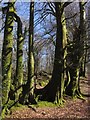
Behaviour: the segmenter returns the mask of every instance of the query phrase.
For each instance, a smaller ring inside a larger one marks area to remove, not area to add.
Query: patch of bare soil
[[[39,118],[54,118],[52,119],[61,118],[75,118],[73,119],[80,118],[85,118],[85,120],[86,120],[87,117],[88,119],[89,120],[90,118],[90,97],[86,97],[86,101],[78,99],[77,99],[74,101],[69,98],[66,101],[65,105],[62,107],[46,107],[42,108],[38,107],[33,110],[32,108],[23,108],[19,110],[17,110],[13,112],[11,112],[13,113],[4,120],[8,120],[8,117],[9,118],[10,118],[9,120],[12,120],[15,118],[16,118],[15,120],[22,120],[26,118],[30,119],[31,118],[35,119],[37,118],[41,119]],[[85,94],[86,94],[90,93],[90,76],[89,74],[88,79],[82,79],[80,83],[81,83],[81,91]],[[18,118],[20,119],[17,119]]]

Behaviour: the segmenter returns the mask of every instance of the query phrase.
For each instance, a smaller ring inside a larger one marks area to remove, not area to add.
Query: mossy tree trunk
[[[36,90],[36,94],[41,94],[41,99],[44,100],[50,101],[53,102],[60,104],[64,103],[63,102],[63,98],[64,86],[64,75],[65,59],[64,59],[66,56],[66,51],[65,47],[67,43],[66,34],[66,25],[64,19],[65,21],[64,16],[64,14],[63,3],[57,2],[55,2],[56,18],[57,29],[56,36],[55,54],[54,61],[54,65],[52,75],[52,77],[50,81],[44,88],[40,90]]]
[[[70,76],[70,81],[67,87],[66,88],[66,94],[67,94],[73,97],[74,98],[78,96],[79,97],[81,97],[79,83],[80,75],[79,77],[80,73],[80,67],[82,58],[82,54],[81,51],[82,53],[80,46],[81,46],[80,37],[80,30],[78,29],[77,28],[73,37],[73,41],[69,46],[67,52],[68,50],[68,60],[69,64],[68,69]]]
[[[80,79],[80,75],[86,76],[85,75],[85,56],[84,52],[85,53],[84,49],[85,41],[85,13],[84,2],[79,2],[80,10],[80,24],[79,28],[76,29],[74,34],[73,37],[73,41],[69,47],[68,49],[69,57],[68,55],[69,59],[70,67],[69,65],[70,80],[68,87],[67,85],[66,92],[67,94],[73,97],[73,98],[78,96],[78,97],[82,98],[80,91],[80,87],[79,85]]]
[[[12,34],[13,28],[13,20],[14,6],[14,2],[9,2],[8,5],[7,10],[5,23],[4,38],[3,44],[2,55],[2,77],[3,75],[2,84],[2,107],[3,105],[2,111],[2,115],[4,114],[8,103],[9,97],[8,99],[10,89],[11,81],[12,65],[12,54],[13,38],[13,32]]]
[[[28,80],[27,84],[29,88],[30,90],[31,88],[30,93],[32,95],[34,95],[34,57],[33,44],[33,39],[34,25],[34,2],[31,2],[30,5],[30,14],[29,27],[29,42],[28,43],[29,47],[28,60]]]
[[[56,3],[55,5],[56,9],[56,15],[57,29],[56,43],[58,47],[59,48],[57,48],[59,52],[57,54],[57,58],[54,58],[58,60],[59,64],[57,64],[57,68],[59,66],[58,70],[59,68],[58,74],[60,74],[60,78],[58,80],[60,83],[59,89],[58,89],[56,97],[56,103],[62,104],[63,102],[63,97],[64,87],[66,72],[66,64],[67,60],[66,62],[67,50],[66,48],[67,44],[67,33],[66,24],[64,12],[63,5],[63,3],[58,3],[60,4]],[[56,71],[57,73],[57,70]]]
[[[68,85],[65,90],[66,90],[66,94],[72,96],[72,98],[74,98],[80,95],[79,90],[79,85],[78,87],[79,79],[79,66],[73,66],[69,71],[70,77],[70,81]],[[75,64],[75,63],[74,62],[74,64]]]
[[[26,102],[31,103],[35,103],[34,94],[34,59],[33,44],[33,38],[34,24],[34,2],[31,2],[30,5],[30,12],[29,27],[29,34],[28,49],[29,49],[28,52],[28,79],[26,84],[24,88],[23,89],[23,93],[22,102],[25,103],[25,102],[28,103]]]
[[[15,89],[18,89],[16,91],[15,100],[18,100],[19,99],[19,95],[20,95],[22,91],[22,87],[19,87],[22,85],[23,81],[23,41],[22,28],[22,23],[20,17],[15,14],[15,16],[17,24],[17,55],[16,68],[15,84]]]
[[[67,61],[67,37],[68,31],[67,33],[66,22],[64,13],[63,11],[62,19],[63,23],[62,21],[63,29],[63,47],[64,57],[63,55],[64,63],[64,72],[63,70],[64,74],[64,81],[65,79],[64,83],[65,81],[64,86],[64,90],[65,92],[65,88],[69,83],[70,79],[69,78],[68,70]],[[65,83],[67,83],[66,85],[65,87]]]
[[[85,67],[86,57],[85,53],[86,55],[86,50],[84,49],[86,45],[86,36],[85,38],[86,34],[85,30],[86,32],[85,25],[85,18],[86,20],[85,13],[85,4],[84,0],[80,1],[82,2],[79,2],[80,14],[80,38],[81,44],[82,56],[82,60],[81,64],[80,75],[85,77]]]

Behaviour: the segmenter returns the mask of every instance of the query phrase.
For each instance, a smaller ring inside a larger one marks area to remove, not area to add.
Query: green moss
[[[17,22],[17,26],[18,24],[17,29],[17,39],[18,37],[17,42],[17,56],[16,69],[16,76],[15,80],[16,86],[15,85],[16,90],[19,86],[21,86],[23,82],[23,43],[22,30],[22,23],[19,17],[17,16],[16,15]],[[15,95],[15,99],[18,100],[19,99],[19,95],[20,95],[22,91],[22,87],[19,89],[18,89]]]
[[[55,104],[51,102],[47,102],[47,101],[39,101],[39,102],[37,102],[37,105],[35,105],[36,107],[55,107],[58,106],[58,104]],[[33,105],[34,106],[34,105]]]
[[[14,12],[14,4],[12,1],[9,5],[8,3],[9,10],[7,11],[5,23],[4,38],[3,46],[2,55],[2,77],[3,75],[2,84],[2,103],[5,108],[3,111],[3,116],[4,114],[4,112],[6,111],[6,107],[5,103],[6,104],[8,100],[8,94],[10,90],[11,78],[12,64],[12,52],[13,38],[13,32],[12,34],[13,28],[13,15],[9,14],[12,12]]]
[[[28,85],[29,88],[27,89],[31,89],[30,93],[33,97],[34,95],[34,58],[33,45],[33,39],[34,25],[33,27],[34,23],[34,4],[33,1],[30,5],[30,13],[29,26],[30,24],[29,31],[29,39],[28,43],[29,47],[28,62],[28,82],[27,80],[29,87]]]
[[[48,84],[49,80],[43,80],[38,83],[41,84],[42,87],[46,86]]]
[[[20,109],[24,108],[28,108],[28,106],[20,104],[16,104],[18,105],[12,107],[10,111],[22,110]]]

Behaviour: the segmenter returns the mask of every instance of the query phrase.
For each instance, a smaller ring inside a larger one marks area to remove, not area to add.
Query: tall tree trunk
[[[3,44],[2,55],[2,77],[3,75],[2,83],[2,104],[3,106],[2,111],[2,115],[4,114],[6,109],[7,105],[9,99],[8,96],[10,89],[11,80],[12,64],[12,54],[13,38],[13,33],[12,35],[13,27],[13,18],[14,8],[14,4],[13,2],[9,2],[8,5],[7,10],[5,23],[4,38]]]
[[[33,39],[34,25],[34,2],[31,2],[30,7],[30,14],[29,27],[29,42],[28,43],[29,47],[28,60],[28,82],[27,80],[28,89],[30,89],[30,96],[34,97],[34,58],[33,45]],[[32,99],[31,102],[33,102]]]
[[[29,27],[29,38],[28,45],[29,49],[28,54],[28,79],[26,84],[24,88],[23,89],[23,96],[21,100],[23,103],[27,101],[28,98],[28,102],[31,103],[36,103],[34,97],[34,60],[33,45],[33,37],[34,23],[34,2],[31,2],[30,5],[30,12]]]
[[[60,83],[59,90],[57,96],[58,94],[58,99],[56,101],[60,104],[62,104],[63,100],[64,85],[65,80],[65,76],[66,72],[65,74],[66,62],[67,51],[66,47],[67,43],[67,39],[66,32],[67,34],[66,25],[64,13],[64,9],[62,12],[62,4],[57,4],[56,2],[56,13],[57,27],[57,41],[56,39],[57,42],[55,43],[61,45],[57,47],[59,48],[56,49],[60,50],[58,54],[56,55],[59,57],[57,57],[60,63],[56,66],[58,66],[59,64],[60,69],[58,73],[59,75],[60,73],[60,78],[59,79]],[[60,15],[60,17],[57,16]]]
[[[68,83],[67,84],[68,86],[69,80],[69,76],[67,66],[67,36],[68,32],[67,34],[66,22],[64,13],[63,11],[62,19],[63,23],[62,21],[63,29],[63,47],[64,57],[63,55],[64,63],[64,72],[63,70],[64,74],[64,80],[66,81],[63,81]],[[65,87],[65,85],[63,86]],[[65,88],[64,89],[65,92]],[[67,78],[67,81],[66,80]],[[66,83],[64,83],[64,84],[65,84]]]
[[[85,5],[83,4],[85,4],[84,0],[80,1],[82,2],[79,2],[80,14],[80,39],[81,43],[82,55],[82,60],[81,64],[80,75],[85,77],[85,64],[86,60],[85,62],[86,58],[85,53],[86,53],[85,49],[84,49],[86,44],[85,40],[86,42],[86,38],[85,35],[86,37],[85,33],[86,29],[85,28],[85,17],[86,19],[85,14]]]
[[[79,75],[80,77],[80,71],[82,75],[82,72],[84,77],[85,73],[84,75],[85,71],[85,67],[83,67],[84,65],[85,60],[84,51],[84,47],[85,33],[84,29],[86,28],[84,28],[85,22],[84,24],[85,17],[84,19],[85,14],[84,7],[84,2],[79,2],[80,10],[80,28],[77,28],[75,31],[73,38],[73,45],[69,46],[69,50],[70,49],[68,52],[70,53],[69,59],[71,63],[71,66],[69,68],[70,78],[70,82],[66,89],[66,93],[74,98],[78,96],[78,97],[82,98],[80,91],[80,87],[79,85],[80,79]],[[81,72],[80,70],[81,67]],[[70,52],[71,50],[71,54]]]
[[[23,82],[23,42],[22,29],[22,23],[20,17],[15,14],[15,16],[17,24],[17,55],[16,68],[16,74],[15,78],[16,76],[15,81],[16,85],[15,88],[17,89],[15,97],[16,101],[17,100],[19,99],[19,95],[20,95],[22,91],[22,87],[19,86],[21,86]],[[18,90],[19,87],[21,88],[19,89]]]
[[[74,98],[78,96],[79,97],[81,97],[79,85],[80,75],[79,77],[80,73],[80,68],[82,57],[82,51],[80,45],[81,47],[80,34],[80,30],[78,29],[77,28],[73,37],[73,41],[69,47],[68,48],[68,56],[70,65],[69,66],[70,80],[70,81],[67,87],[66,88],[66,94],[67,94],[73,97]]]
[[[45,87],[44,89],[40,90],[36,90],[36,94],[40,93],[41,91],[42,96],[42,100],[45,100],[57,103],[62,104],[63,100],[64,84],[64,66],[65,66],[64,62],[65,62],[64,60],[66,51],[64,51],[64,48],[66,44],[66,33],[65,29],[66,31],[65,20],[62,24],[62,20],[64,19],[64,15],[62,9],[62,3],[55,2],[57,3],[55,3],[56,17],[57,28],[56,37],[56,43],[55,50],[54,65],[53,70],[52,77],[50,81]]]

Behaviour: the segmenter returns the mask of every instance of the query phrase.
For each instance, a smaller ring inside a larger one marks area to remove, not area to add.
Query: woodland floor
[[[74,119],[81,118],[81,120],[84,118],[86,120],[86,119],[90,120],[90,97],[85,97],[86,101],[78,99],[77,99],[73,101],[72,99],[68,98],[67,97],[66,102],[64,106],[62,107],[55,107],[57,106],[51,107],[35,107],[34,111],[32,108],[22,108],[18,110],[19,109],[14,110],[11,115],[7,116],[8,117],[4,120],[25,120],[25,118],[28,118],[28,120],[31,118],[34,118],[31,120],[36,120],[38,117],[39,119],[44,118],[42,119],[49,118],[47,119],[51,118],[55,119],[62,118],[64,120],[66,118],[67,120],[67,118],[71,119],[70,118]],[[80,81],[81,88],[81,92],[85,94],[89,94],[90,92],[90,75],[88,75],[88,77],[83,79],[82,77],[81,79],[81,83]]]

